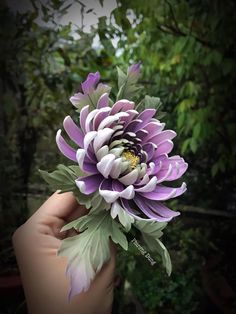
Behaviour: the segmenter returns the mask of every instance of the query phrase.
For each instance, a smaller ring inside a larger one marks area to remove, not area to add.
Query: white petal
[[[153,177],[147,184],[142,187],[137,189],[135,187],[135,191],[138,192],[152,192],[155,188],[157,184],[157,182],[158,182],[156,177]]]
[[[84,149],[78,149],[76,153],[76,158],[81,169],[82,168],[83,170],[83,165],[84,159],[86,152]]]
[[[88,114],[88,115],[86,119],[85,126],[86,133],[87,132],[93,131],[90,129],[90,124],[93,119],[95,116],[99,111],[100,110],[96,109],[92,111]]]
[[[118,178],[121,173],[122,165],[121,167],[122,163],[122,158],[119,158],[115,159],[115,160],[113,164],[113,166],[111,170],[110,175],[113,178]]]
[[[84,138],[84,149],[87,150],[88,148],[88,147],[92,141],[97,135],[97,131],[92,131],[88,133],[87,133]]]
[[[97,164],[97,168],[102,175],[106,178],[108,178],[109,175],[114,163],[115,157],[113,154],[109,154],[105,156],[101,159],[101,161]]]
[[[110,127],[108,126],[115,121],[119,120],[120,117],[124,117],[129,115],[125,112],[121,112],[116,114],[115,115],[106,117],[100,124],[98,128],[98,130],[100,130],[106,127]]]
[[[109,128],[104,128],[103,130],[99,130],[97,133],[97,135],[95,139],[93,145],[95,153],[97,150],[98,152],[98,149],[102,147],[106,141],[110,139],[111,136],[114,132],[115,131]]]
[[[108,190],[103,190],[99,189],[99,191],[100,195],[104,198],[107,203],[112,203],[118,199],[119,197],[119,192]]]
[[[137,169],[135,169],[126,175],[120,178],[119,177],[119,181],[125,185],[130,185],[135,183],[139,175],[139,170]]]
[[[104,156],[108,154],[109,150],[108,146],[106,145],[104,146],[103,146],[97,151],[95,151],[95,155],[96,155],[98,161],[100,161]]]
[[[135,194],[133,185],[131,185],[129,186],[121,192],[120,193],[120,197],[127,199],[133,199]]]

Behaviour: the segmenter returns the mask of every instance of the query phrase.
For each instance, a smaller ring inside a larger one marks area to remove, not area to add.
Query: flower
[[[111,215],[114,219],[121,211],[138,220],[151,220],[160,222],[169,221],[180,213],[170,210],[162,202],[180,195],[187,191],[185,182],[179,188],[167,187],[162,183],[179,179],[187,169],[187,163],[179,155],[168,157],[173,147],[172,139],[177,135],[173,130],[164,130],[165,125],[155,118],[156,110],[149,108],[139,112],[135,110],[135,103],[126,99],[119,100],[109,107],[109,94],[105,91],[100,96],[92,111],[89,104],[82,107],[80,114],[80,122],[78,126],[69,115],[65,118],[63,123],[64,129],[69,137],[79,148],[73,149],[65,140],[61,134],[61,129],[57,133],[56,140],[59,150],[68,158],[77,163],[85,175],[77,178],[75,182],[80,192],[86,195],[91,195],[97,191],[109,206]],[[87,99],[100,88],[100,94],[102,83],[98,84],[100,76],[97,72],[89,74],[82,86],[83,93],[76,94],[70,100],[75,106],[79,106],[81,99]],[[129,68],[128,73],[139,74],[139,64]]]

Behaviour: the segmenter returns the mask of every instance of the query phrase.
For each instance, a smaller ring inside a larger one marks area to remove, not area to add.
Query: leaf
[[[121,226],[114,220],[113,220],[108,212],[104,210],[97,213],[90,213],[68,224],[62,228],[62,231],[74,228],[82,233],[76,236],[64,239],[58,252],[58,256],[66,256],[68,259],[67,274],[70,278],[71,284],[71,289],[69,295],[70,298],[77,294],[88,290],[91,282],[102,267],[110,258],[110,247],[109,249],[110,236],[113,242],[120,244],[126,251],[128,248],[128,243],[125,235],[120,229]]]
[[[159,97],[152,97],[148,95],[146,95],[144,100],[145,104],[145,108],[150,108],[159,109],[161,107],[162,103]]]
[[[46,171],[38,169],[43,179],[48,183],[52,190],[61,190],[61,194],[62,193],[70,191],[74,191],[78,190],[75,183],[75,179],[79,177],[80,176],[84,176],[85,174],[80,170],[79,166],[70,166],[68,167],[61,164],[57,166],[57,170],[54,171],[50,173]]]
[[[118,86],[119,90],[117,96],[117,100],[122,99],[131,99],[135,96],[136,96],[138,92],[143,88],[141,87],[136,86],[137,80],[139,76],[139,75],[126,74],[118,67],[117,66],[118,78]]]
[[[163,222],[152,222],[140,220],[141,221],[137,220],[135,222],[135,226],[141,231],[143,239],[150,250],[159,253],[162,259],[163,266],[164,266],[168,275],[170,275],[171,274],[172,268],[170,257],[168,252],[165,246],[164,245],[159,239],[162,235],[163,234],[162,230],[166,227],[167,223]]]

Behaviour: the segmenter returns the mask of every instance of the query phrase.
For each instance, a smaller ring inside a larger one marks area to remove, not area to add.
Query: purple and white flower
[[[75,182],[81,193],[89,195],[97,191],[109,206],[113,219],[117,216],[120,211],[125,211],[129,216],[139,220],[146,219],[160,222],[169,221],[180,213],[170,210],[162,202],[176,197],[187,191],[185,182],[178,188],[164,186],[166,182],[177,180],[184,174],[188,166],[184,159],[177,155],[169,157],[168,154],[172,151],[173,145],[172,139],[177,135],[173,130],[164,130],[165,125],[155,118],[156,109],[146,109],[141,112],[136,111],[134,102],[124,99],[118,101],[111,106],[109,104],[109,95],[106,91],[100,97],[95,105],[95,109],[91,110],[89,105],[83,106],[80,112],[80,122],[78,126],[69,115],[64,120],[63,125],[65,131],[69,137],[79,148],[73,149],[66,141],[59,130],[56,137],[56,141],[59,149],[65,156],[79,165],[81,170],[87,175],[78,177]],[[82,93],[75,94],[70,100],[76,106],[81,100],[86,99],[90,93],[95,93],[99,88],[100,92],[104,90],[104,85],[99,82],[100,76],[97,72],[88,74],[87,80],[82,85]],[[128,69],[138,76],[139,64]]]

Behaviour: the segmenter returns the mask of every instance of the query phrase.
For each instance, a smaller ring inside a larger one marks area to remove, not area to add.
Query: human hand
[[[72,314],[76,313],[83,314],[106,314],[111,312],[113,297],[113,282],[115,266],[115,247],[111,244],[111,258],[97,275],[91,285],[89,290],[74,297],[70,302],[68,301],[69,281],[66,277],[65,272],[67,262],[66,258],[57,256],[57,251],[60,246],[62,239],[68,236],[68,233],[61,233],[60,230],[65,224],[87,213],[86,208],[78,205],[71,192],[60,194],[56,192],[20,227],[16,230],[13,236],[13,243],[21,275],[29,313],[34,314]]]

